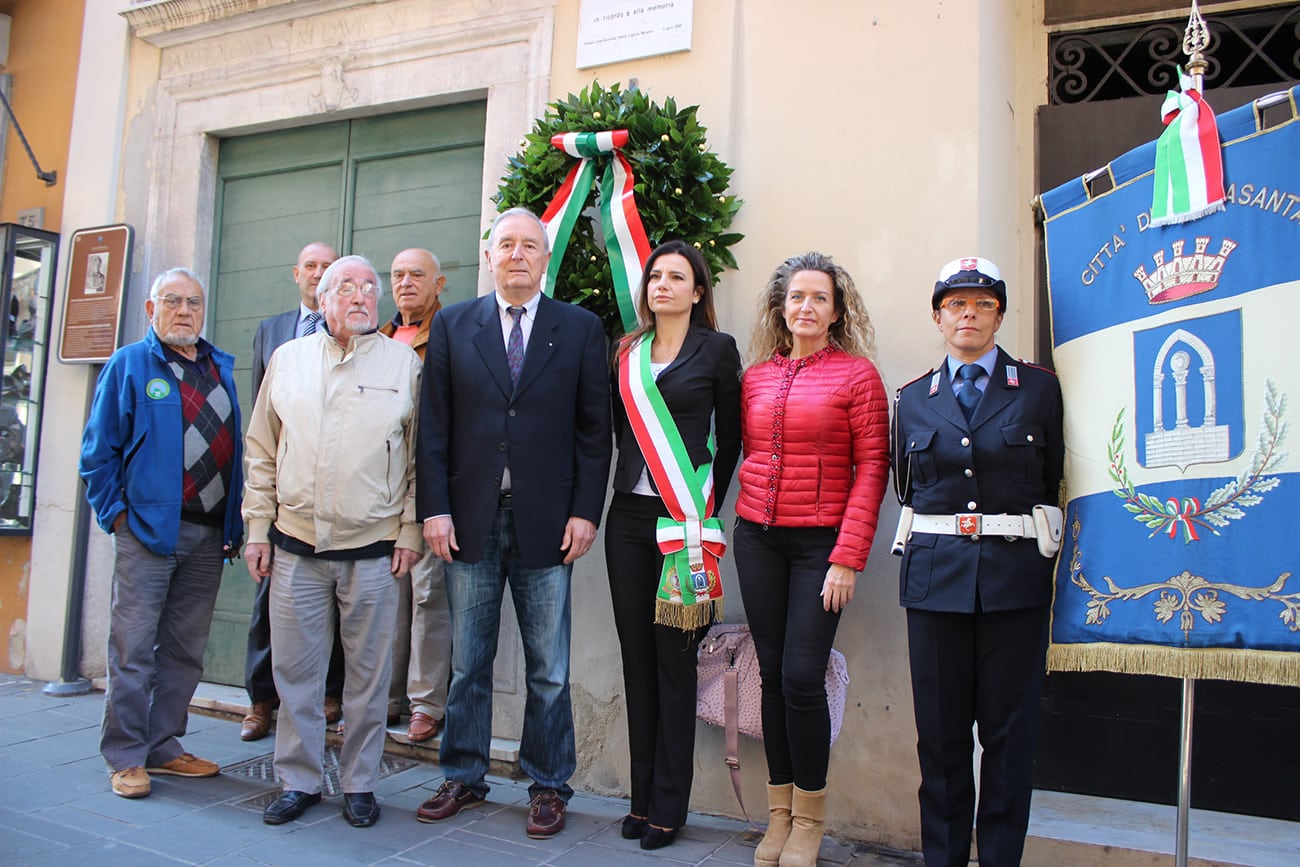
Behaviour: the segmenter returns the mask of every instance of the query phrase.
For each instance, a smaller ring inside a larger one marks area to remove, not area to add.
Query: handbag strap
[[[733,655],[724,673],[725,751],[725,763],[729,769],[732,785],[743,815],[750,827],[759,828],[749,817],[743,800],[741,767],[739,757],[739,724],[738,720],[739,706],[738,672]]]

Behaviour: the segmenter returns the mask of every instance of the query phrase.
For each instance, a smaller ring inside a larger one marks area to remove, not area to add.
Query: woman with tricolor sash
[[[693,772],[698,645],[708,626],[722,615],[722,584],[717,562],[726,548],[722,525],[717,516],[740,453],[740,358],[733,337],[717,330],[709,270],[698,250],[680,241],[669,241],[654,250],[645,263],[638,302],[641,325],[619,343],[614,362],[613,415],[618,447],[613,496],[606,523],[605,550],[615,621],[621,647],[629,732],[631,808],[622,825],[622,835],[648,850],[670,845],[687,816]]]
[[[831,726],[825,687],[826,670],[841,611],[853,598],[857,572],[864,568],[874,536],[889,467],[887,397],[874,362],[874,332],[866,307],[847,272],[823,254],[811,252],[787,259],[773,271],[761,300],[742,389],[742,435],[744,449],[734,542],[739,582],[760,668],[763,739],[768,766],[769,826],[754,855],[756,867],[811,867],[816,864],[823,832]]]

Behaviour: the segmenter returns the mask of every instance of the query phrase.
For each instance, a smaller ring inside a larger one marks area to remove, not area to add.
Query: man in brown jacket
[[[420,743],[433,739],[443,726],[450,665],[450,620],[445,581],[445,562],[428,552],[412,570],[410,583],[401,583],[393,649],[393,673],[387,713],[390,725],[397,723],[404,698],[409,700],[411,715],[407,731],[409,742]],[[391,288],[398,311],[393,320],[379,331],[411,346],[423,360],[432,319],[441,306],[439,298],[446,281],[436,256],[428,250],[416,248],[398,252],[390,268]]]

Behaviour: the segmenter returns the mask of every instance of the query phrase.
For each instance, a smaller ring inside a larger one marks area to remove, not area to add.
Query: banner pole
[[[1187,867],[1188,859],[1189,817],[1191,781],[1192,742],[1194,705],[1195,679],[1184,677],[1182,681],[1182,700],[1179,769],[1179,783],[1177,817],[1175,867]]]

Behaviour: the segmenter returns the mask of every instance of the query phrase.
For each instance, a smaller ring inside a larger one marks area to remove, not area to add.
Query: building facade
[[[380,269],[404,246],[427,246],[444,257],[450,301],[490,290],[478,240],[496,210],[490,198],[521,138],[551,102],[592,82],[635,84],[656,100],[698,105],[713,147],[734,170],[732,190],[746,202],[733,227],[747,236],[734,250],[740,268],[724,275],[717,290],[720,324],[745,347],[763,282],[781,259],[813,248],[831,254],[852,273],[872,312],[885,384],[894,389],[938,363],[943,345],[929,318],[929,295],[938,266],[956,256],[977,254],[999,262],[1011,290],[1000,342],[1012,353],[1034,359],[1043,343],[1046,313],[1035,289],[1039,244],[1031,202],[1042,180],[1039,116],[1049,104],[1049,40],[1062,33],[1187,15],[1182,4],[991,0],[964,3],[839,0],[694,0],[691,50],[581,70],[576,65],[582,0],[153,0],[136,4],[90,0],[79,36],[75,110],[69,115],[63,210],[47,206],[48,224],[66,236],[79,227],[125,222],[136,230],[123,340],[139,339],[145,328],[143,305],[152,275],[180,264],[206,276],[210,287],[209,338],[246,361],[257,320],[294,304],[288,270],[301,244],[319,239],[370,257]],[[898,508],[889,497],[876,547],[838,631],[852,679],[842,734],[832,753],[830,827],[836,834],[917,849],[916,761],[903,613],[897,604],[897,562],[887,550]],[[45,680],[58,677],[68,595],[73,559],[69,546],[83,493],[74,468],[93,367],[55,364],[46,389],[60,396],[46,408],[36,514],[19,670]],[[573,683],[579,762],[575,785],[608,794],[626,791],[626,735],[617,645],[600,551],[575,567]],[[239,683],[251,585],[241,562],[227,569],[209,651],[209,678]],[[94,528],[88,546],[81,672],[102,675],[113,542]],[[737,812],[722,759],[721,732],[700,732],[694,807],[719,814]],[[515,642],[504,641],[498,663],[496,735],[516,738],[522,718],[522,661]],[[745,742],[746,796],[763,801],[762,748]],[[28,205],[11,196],[12,141],[5,176],[4,214]],[[744,619],[733,574],[727,574],[729,619]],[[1142,122],[1140,142],[1159,134],[1158,112]],[[8,578],[0,539],[0,588],[15,584]],[[1227,9],[1274,7],[1267,3],[1227,3]],[[6,607],[25,604],[4,588]]]

